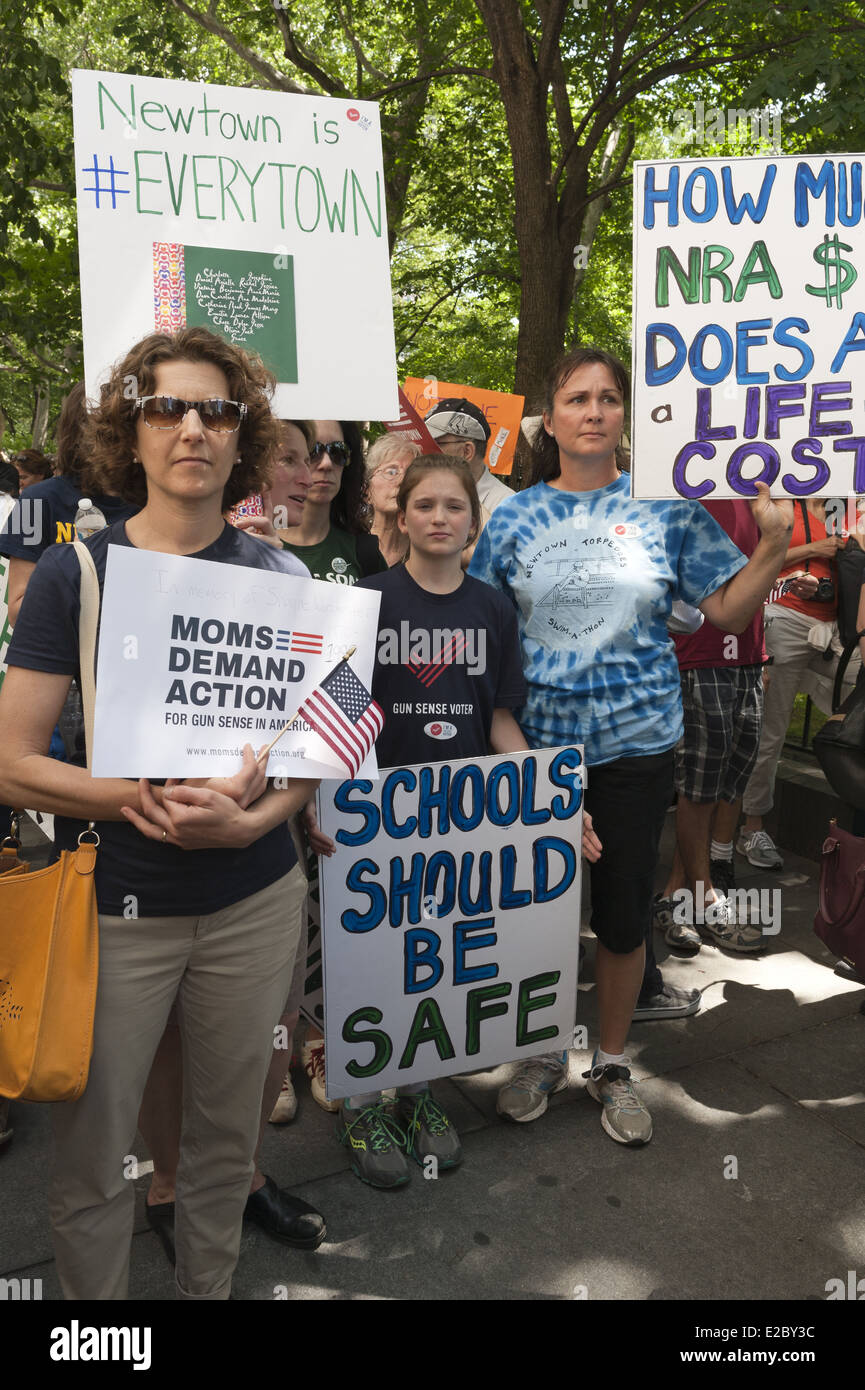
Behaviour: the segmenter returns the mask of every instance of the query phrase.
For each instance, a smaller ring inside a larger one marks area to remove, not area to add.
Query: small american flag
[[[328,745],[349,770],[349,776],[354,777],[370,751],[384,724],[383,712],[344,658],[302,704],[298,712]]]

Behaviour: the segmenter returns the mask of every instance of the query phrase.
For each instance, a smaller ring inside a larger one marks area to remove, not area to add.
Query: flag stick
[[[257,754],[256,762],[266,762],[271,750],[284,734],[297,717],[299,713],[299,708],[287,721],[271,741]],[[344,655],[342,660],[347,661],[357,650],[356,646],[352,646]],[[333,674],[328,672],[327,675]],[[327,679],[326,675],[323,679]]]

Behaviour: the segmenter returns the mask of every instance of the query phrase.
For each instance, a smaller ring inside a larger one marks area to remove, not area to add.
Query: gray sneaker
[[[646,1021],[692,1016],[699,1010],[701,1003],[701,992],[697,989],[679,989],[671,985],[664,983],[661,991],[642,1003],[638,1003],[633,1014],[633,1021]]]
[[[755,867],[771,869],[783,867],[783,859],[768,833],[762,830],[755,831],[748,835],[744,829],[740,832],[736,847],[737,852],[746,857],[749,863]]]
[[[590,1095],[603,1106],[601,1121],[605,1132],[617,1142],[630,1146],[640,1146],[651,1141],[653,1130],[651,1115],[637,1094],[631,1081],[629,1067],[622,1065],[609,1064],[605,1066],[595,1066],[583,1075],[587,1078],[587,1089]]]
[[[417,1093],[397,1097],[397,1110],[406,1134],[406,1152],[419,1164],[423,1165],[427,1158],[433,1157],[440,1168],[454,1168],[462,1161],[463,1153],[458,1135],[447,1115],[428,1089]]]
[[[529,1122],[541,1116],[547,1110],[549,1096],[567,1087],[569,1074],[568,1053],[560,1054],[547,1054],[532,1058],[520,1064],[509,1082],[498,1093],[496,1109],[499,1115],[517,1122]]]
[[[700,951],[702,943],[700,936],[690,924],[675,921],[675,905],[672,899],[656,895],[653,901],[652,910],[653,925],[657,929],[663,931],[666,943],[674,949],[693,955]]]
[[[389,1189],[400,1186],[409,1181],[410,1174],[405,1155],[406,1137],[396,1118],[392,1104],[383,1100],[356,1110],[350,1109],[345,1101],[340,1104],[336,1138],[349,1149],[352,1169],[361,1180],[376,1188]]]
[[[705,910],[705,923],[700,929],[704,935],[709,936],[720,947],[738,952],[752,952],[766,949],[768,944],[763,935],[762,931],[746,923],[742,924],[737,923],[733,903],[727,898],[720,894],[712,904],[707,904]]]

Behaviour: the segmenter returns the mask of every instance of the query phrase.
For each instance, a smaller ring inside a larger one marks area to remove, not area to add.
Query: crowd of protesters
[[[130,1153],[138,1126],[154,1161],[147,1216],[175,1267],[178,1298],[228,1299],[244,1218],[298,1249],[314,1249],[326,1238],[326,1217],[281,1188],[256,1165],[265,1124],[292,1121],[298,1107],[284,1043],[299,1027],[316,861],[334,849],[317,825],[310,780],[270,785],[250,746],[235,776],[183,782],[93,778],[88,769],[78,700],[80,569],[69,540],[85,497],[105,522],[87,541],[102,587],[110,544],[364,587],[381,594],[380,626],[482,628],[488,657],[482,672],[454,663],[441,673],[443,698],[470,711],[447,753],[458,758],[582,743],[589,772],[581,849],[589,864],[600,1036],[585,1077],[609,1138],[636,1147],[652,1140],[652,1117],[632,1080],[626,1049],[631,1021],[693,1014],[701,996],[666,985],[653,955],[653,927],[683,952],[700,948],[702,927],[671,921],[675,888],[704,882],[708,938],[734,952],[761,944],[725,907],[739,804],[759,755],[768,766],[777,741],[762,746],[763,602],[784,565],[792,576],[791,598],[806,604],[818,581],[799,567],[804,555],[832,566],[824,526],[814,517],[815,538],[800,546],[789,501],[773,501],[762,483],[752,504],[633,500],[620,461],[630,383],[623,365],[601,349],[576,348],[551,367],[534,437],[532,484],[517,494],[486,467],[490,424],[470,400],[441,400],[425,420],[440,453],[426,455],[400,435],[383,435],[364,453],[361,426],[351,421],[276,421],[269,407],[274,381],[258,360],[201,328],[136,343],[89,408],[81,385],[67,399],[58,429],[56,466],[31,449],[10,458],[0,488],[14,498],[0,534],[0,553],[10,559],[8,598],[13,632],[0,699],[0,801],[53,813],[56,849],[71,848],[88,821],[100,836],[97,872],[101,968],[90,1076],[81,1100],[52,1107],[57,1156],[50,1203],[59,1278],[66,1298],[126,1298],[135,1194],[117,1156]],[[330,1110],[356,1176],[378,1189],[403,1186],[416,1163],[455,1167],[466,1157],[455,1127],[427,1083],[327,1100],[324,1037],[307,1022],[299,1049],[317,1102]],[[407,672],[377,660],[371,690],[386,720],[376,748],[380,768],[442,756],[424,717],[405,713]],[[519,1124],[536,1120],[569,1078],[569,1052],[535,1055],[513,1067],[498,1095],[498,1113]],[[755,865],[773,862],[758,818],[771,804],[771,772],[762,772],[740,848]],[[653,900],[662,824],[678,795],[679,860],[665,892]],[[674,600],[694,609],[693,634],[672,641],[668,625]],[[12,1135],[7,1106],[0,1105],[0,1145]],[[555,565],[537,564],[537,553],[554,543]],[[722,644],[730,633],[742,640],[734,660]],[[21,524],[28,501],[40,525]],[[138,915],[123,914],[130,893]]]

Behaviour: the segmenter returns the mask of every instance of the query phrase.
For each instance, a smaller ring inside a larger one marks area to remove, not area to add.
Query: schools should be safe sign
[[[865,223],[863,219],[863,155],[715,158],[634,163],[634,288],[632,489],[638,498],[738,498],[756,496],[754,481],[764,481],[777,496],[849,496],[865,492],[865,398],[861,389],[865,325],[862,291],[865,280]]]
[[[72,74],[82,313],[87,392],[94,399],[111,366],[146,334],[199,324],[262,356],[278,380],[273,410],[281,418],[392,419],[398,412],[389,258],[379,114],[377,104],[79,69]]]
[[[578,966],[583,782],[582,748],[566,748],[387,769],[376,784],[366,779],[321,786],[318,823],[337,845],[334,856],[320,860],[328,1096],[334,1098],[470,1071],[573,1046]]]

